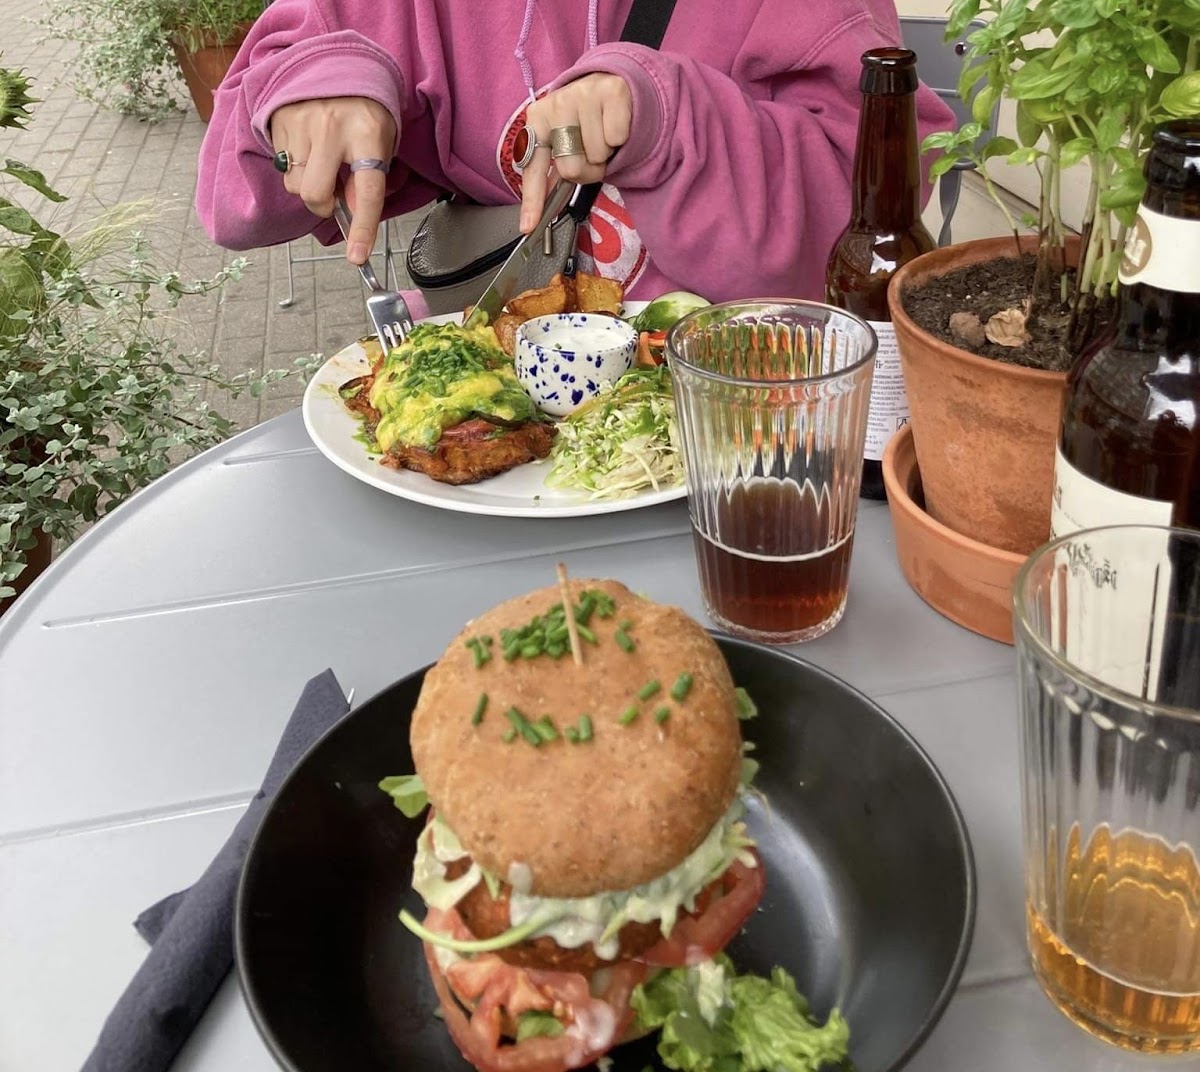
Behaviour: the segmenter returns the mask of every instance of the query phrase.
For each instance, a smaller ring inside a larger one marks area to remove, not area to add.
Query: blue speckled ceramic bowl
[[[565,416],[599,393],[604,386],[615,382],[633,366],[637,344],[637,332],[625,322],[607,315],[590,313],[562,313],[530,319],[519,327],[516,338],[515,367],[519,380],[541,410],[553,416]]]

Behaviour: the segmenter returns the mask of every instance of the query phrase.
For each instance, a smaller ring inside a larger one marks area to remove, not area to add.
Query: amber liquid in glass
[[[693,530],[702,590],[715,617],[751,630],[767,633],[795,633],[837,622],[846,596],[853,538],[853,531],[832,547],[822,547],[820,534],[829,528],[814,499],[803,496],[791,485],[737,485],[719,505],[715,529],[722,537],[720,544]]]
[[[1077,824],[1069,834],[1066,859],[1062,865],[1061,917],[1056,928],[1033,904],[1027,905],[1028,935],[1035,973],[1048,994],[1069,1018],[1093,1034],[1123,1047],[1145,1053],[1181,1053],[1200,1048],[1200,869],[1189,847],[1171,848],[1160,838],[1129,830],[1115,835],[1106,827],[1099,827],[1082,849]]]

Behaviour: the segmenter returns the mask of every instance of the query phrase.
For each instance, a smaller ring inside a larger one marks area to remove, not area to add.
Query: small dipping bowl
[[[539,408],[549,415],[563,417],[598,395],[605,386],[612,384],[633,367],[637,344],[637,333],[628,323],[609,315],[592,313],[562,313],[539,317],[524,322],[517,330],[515,363],[518,379]]]

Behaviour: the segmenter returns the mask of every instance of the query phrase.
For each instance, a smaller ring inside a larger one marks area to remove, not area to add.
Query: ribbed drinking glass
[[[1175,1053],[1200,1049],[1200,706],[1200,532],[1141,525],[1085,530],[1051,542],[1029,558],[1015,582],[1015,631],[1019,667],[1027,929],[1034,972],[1050,998],[1073,1021],[1110,1042],[1145,1053]]]
[[[837,625],[845,609],[876,339],[866,322],[830,306],[799,300],[729,302],[700,310],[679,321],[667,336],[667,355],[677,404],[691,519],[703,598],[710,617],[726,631],[771,643],[793,643],[817,637]]]

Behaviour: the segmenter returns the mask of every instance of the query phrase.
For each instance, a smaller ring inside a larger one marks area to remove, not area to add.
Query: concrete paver
[[[68,83],[55,83],[53,74],[69,67],[68,49],[59,42],[38,42],[42,32],[35,23],[47,7],[43,1],[0,0],[0,23],[5,29],[0,65],[25,69],[34,81],[33,95],[40,97],[28,131],[0,130],[0,155],[14,157],[42,171],[51,185],[70,198],[63,206],[35,205],[42,219],[62,230],[78,229],[118,202],[146,200],[155,214],[144,229],[160,263],[189,279],[209,275],[241,255],[250,262],[241,280],[228,285],[219,298],[184,302],[175,313],[181,341],[204,348],[229,373],[290,366],[295,358],[313,352],[332,353],[370,329],[363,306],[352,300],[362,289],[356,272],[341,258],[294,265],[295,301],[288,309],[278,305],[287,295],[287,246],[235,254],[212,245],[201,228],[193,210],[197,154],[206,128],[191,108],[154,125],[116,114],[77,97]],[[246,428],[297,405],[304,385],[297,379],[273,385],[262,399],[211,400],[216,408]],[[291,244],[293,257],[311,257],[330,253],[309,238]],[[395,235],[412,234],[413,220],[394,221]],[[402,272],[402,254],[395,263]]]

